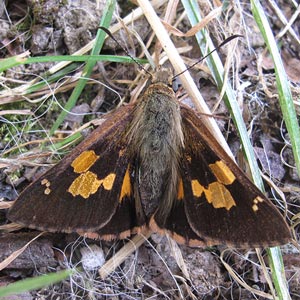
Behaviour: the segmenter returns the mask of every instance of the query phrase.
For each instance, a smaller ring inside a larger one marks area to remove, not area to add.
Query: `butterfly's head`
[[[171,69],[167,68],[159,68],[153,75],[152,79],[152,83],[161,83],[165,84],[169,86],[172,86],[173,75]]]

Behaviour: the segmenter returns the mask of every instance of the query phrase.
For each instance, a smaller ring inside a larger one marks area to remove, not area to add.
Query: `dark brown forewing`
[[[289,229],[284,219],[272,203],[261,193],[232,160],[209,132],[195,113],[189,108],[182,105],[181,109],[183,129],[185,138],[185,147],[182,160],[182,171],[184,195],[184,203],[187,220],[192,229],[200,238],[210,244],[222,243],[235,246],[272,246],[287,243],[291,237]]]
[[[106,121],[95,130],[90,135],[59,163],[26,188],[20,195],[8,213],[8,219],[28,227],[41,230],[70,232],[83,231],[92,231],[97,230],[105,226],[116,212],[118,205],[125,172],[129,164],[128,147],[127,142],[124,137],[124,133],[132,119],[132,105],[120,109],[108,117]],[[76,180],[75,186],[82,191],[76,194],[76,188],[73,196],[68,190]],[[70,165],[79,157],[83,157],[76,163],[77,169]],[[87,194],[94,184],[95,193]],[[82,180],[81,175],[86,178],[86,182]],[[88,154],[86,157],[81,153]],[[133,202],[129,199],[128,204]],[[128,203],[124,201],[123,206]]]

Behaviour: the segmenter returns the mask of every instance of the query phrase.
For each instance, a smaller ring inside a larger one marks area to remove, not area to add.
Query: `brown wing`
[[[130,160],[127,142],[124,137],[124,133],[132,119],[132,105],[118,110],[113,114],[88,137],[60,162],[25,189],[20,195],[8,213],[8,219],[28,227],[41,230],[69,232],[90,232],[105,228],[105,234],[115,235],[121,231],[125,231],[137,226],[136,221],[133,217],[134,213],[134,201],[131,186],[131,181],[129,172]],[[106,225],[117,212],[118,219],[124,221],[123,224],[116,222],[118,226],[111,227],[111,231]]]
[[[249,247],[272,246],[287,243],[291,237],[289,229],[285,221],[274,205],[261,193],[219,145],[195,113],[190,109],[181,105],[182,123],[185,139],[185,147],[182,157],[181,173],[182,181],[178,182],[181,186],[173,209],[165,223],[152,217],[151,225],[154,229],[166,231],[170,234],[179,242],[193,246],[200,245],[226,244],[238,247]]]

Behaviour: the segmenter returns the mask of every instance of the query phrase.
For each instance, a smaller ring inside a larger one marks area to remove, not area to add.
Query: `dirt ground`
[[[105,279],[99,278],[98,269],[127,243],[129,239],[109,242],[84,238],[75,234],[47,233],[32,243],[5,268],[0,271],[0,287],[19,280],[65,269],[75,269],[74,274],[68,280],[40,289],[5,298],[10,299],[207,299],[272,299],[270,285],[255,249],[234,249],[223,246],[196,248],[178,245],[167,237],[154,234],[130,255]],[[58,64],[54,62],[20,65],[6,70],[1,74],[0,111],[1,120],[0,133],[0,200],[1,235],[0,240],[0,262],[32,240],[40,232],[10,225],[5,213],[21,191],[51,166],[58,162],[72,147],[67,145],[59,151],[49,151],[49,138],[54,142],[71,134],[90,121],[99,119],[121,102],[116,91],[125,102],[129,102],[136,90],[138,76],[141,72],[135,63],[97,63],[92,74],[92,79],[85,88],[78,102],[53,136],[49,137],[49,131],[69,97],[83,68],[82,64],[76,63],[64,74],[60,71],[55,80],[50,81],[46,72]],[[250,4],[246,1],[231,1],[225,3],[221,14],[211,20],[206,27],[215,45],[219,44],[227,37],[233,34],[242,34],[230,64],[227,80],[231,82],[262,172],[269,179],[265,186],[267,196],[284,211],[284,200],[287,206],[287,219],[297,235],[300,186],[288,135],[279,104],[273,64],[252,14]],[[54,0],[28,1],[5,1],[0,3],[0,54],[2,59],[29,51],[31,56],[71,55],[85,46],[95,37],[103,11],[105,1]],[[300,30],[299,6],[291,1],[277,1],[277,8],[266,2],[264,9],[278,43],[297,111],[299,116],[300,72]],[[206,65],[202,63],[189,71],[208,106],[214,110],[213,115],[241,167],[245,169],[239,138],[226,106],[222,100],[217,104],[220,94]],[[281,247],[291,299],[300,299],[300,270],[299,253],[293,245],[286,245]],[[113,34],[121,46],[117,45],[111,38],[107,38],[101,54],[127,55],[121,47],[126,47],[132,56],[139,57],[143,51],[137,40],[129,30],[123,30]],[[175,46],[187,49],[181,54],[189,66],[202,56],[194,37],[171,35]],[[145,18],[141,17],[130,24],[150,50],[150,54],[154,52],[156,40]],[[187,32],[191,27],[182,6],[179,2],[171,26],[182,17],[176,27],[182,32]],[[135,5],[126,1],[120,1],[112,22],[116,23],[136,9]],[[202,16],[208,15],[220,1],[200,1]],[[217,50],[222,60],[227,63],[228,49],[227,45]],[[161,19],[165,17],[168,0],[156,10]],[[48,83],[29,90],[24,88],[35,83]],[[262,259],[268,266],[266,250],[260,252]],[[90,126],[82,131],[85,136],[93,130]],[[293,22],[287,29],[284,20]],[[187,97],[184,101],[191,103]]]

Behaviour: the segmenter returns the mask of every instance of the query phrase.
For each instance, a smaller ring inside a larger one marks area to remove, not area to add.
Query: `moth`
[[[106,240],[121,239],[145,229],[162,234],[167,234],[180,243],[192,246],[223,244],[239,247],[252,247],[273,246],[289,242],[291,235],[287,223],[276,208],[250,180],[222,148],[197,114],[189,107],[179,103],[171,87],[172,73],[167,69],[160,69],[154,75],[137,103],[119,108],[117,111],[107,116],[105,122],[96,129],[68,155],[23,191],[8,212],[8,219],[30,228],[55,232],[63,232],[92,233],[98,237]]]

